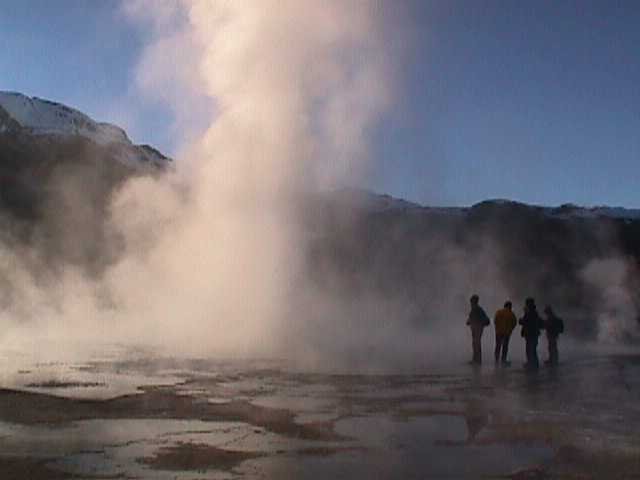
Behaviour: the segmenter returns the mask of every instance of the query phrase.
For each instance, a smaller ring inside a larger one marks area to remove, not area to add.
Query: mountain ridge
[[[507,297],[516,301],[531,295],[558,308],[572,333],[589,339],[604,334],[602,325],[623,324],[623,337],[640,341],[640,210],[615,207],[579,207],[569,204],[552,207],[531,205],[504,199],[489,199],[468,207],[434,207],[360,189],[344,189],[300,195],[293,199],[301,214],[297,220],[306,241],[300,247],[305,255],[303,278],[313,285],[315,292],[337,305],[332,313],[345,321],[365,310],[384,312],[391,305],[401,305],[397,320],[418,324],[426,319],[464,318],[469,294],[476,291],[488,305],[501,305]],[[163,155],[150,146],[133,146],[121,140],[128,137],[115,133],[116,140],[105,144],[85,135],[83,118],[70,114],[74,120],[52,133],[45,121],[26,127],[0,107],[0,243],[7,248],[27,245],[36,248],[45,268],[64,268],[71,263],[90,275],[99,276],[123,255],[123,239],[113,232],[108,221],[114,193],[130,178],[143,175],[162,175],[171,165],[170,159],[155,163],[139,159],[140,151],[151,156]],[[136,156],[134,160],[118,158],[123,149]],[[45,108],[61,109],[60,104],[43,103]]]
[[[342,188],[329,193],[337,195],[347,202],[351,201],[354,207],[376,211],[397,210],[421,210],[435,213],[466,214],[482,208],[514,208],[523,207],[534,209],[556,218],[567,218],[571,217],[582,218],[613,218],[627,220],[640,220],[640,209],[606,205],[590,206],[582,206],[570,203],[562,204],[558,206],[545,206],[533,204],[502,198],[488,199],[480,201],[470,206],[437,206],[418,203],[384,193],[377,193],[369,190],[357,188]]]
[[[0,91],[0,135],[30,135],[36,137],[80,137],[112,151],[113,158],[121,163],[138,168],[149,166],[160,168],[164,168],[171,163],[171,159],[149,145],[137,145],[132,143],[124,129],[110,123],[96,121],[80,111],[60,103],[36,97],[30,97],[18,92]]]
[[[111,123],[95,121],[81,111],[58,102],[40,98],[36,96],[30,97],[19,92],[0,90],[0,135],[20,133],[39,137],[56,136],[81,137],[111,150],[115,159],[127,165],[137,167],[148,165],[164,168],[173,161],[157,149],[147,144],[133,144],[124,129]],[[390,210],[425,210],[434,213],[465,214],[475,209],[486,208],[517,207],[521,206],[536,209],[556,218],[569,217],[594,218],[599,217],[635,220],[640,218],[640,209],[604,205],[592,206],[583,206],[567,203],[557,206],[544,206],[522,202],[504,198],[493,198],[480,201],[470,206],[438,206],[422,204],[391,195],[358,188],[344,188],[332,192],[345,200],[350,200],[356,208],[368,209],[378,212]]]

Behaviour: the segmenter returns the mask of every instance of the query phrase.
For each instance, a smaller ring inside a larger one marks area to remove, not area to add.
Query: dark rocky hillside
[[[506,297],[511,298],[518,313],[526,296],[535,296],[541,312],[545,304],[551,304],[569,323],[574,334],[587,338],[598,335],[598,318],[630,315],[631,330],[621,333],[628,340],[632,339],[640,310],[640,218],[616,218],[574,207],[544,208],[503,201],[486,201],[467,209],[444,209],[424,208],[411,204],[378,210],[364,207],[349,208],[343,200],[328,199],[317,212],[322,221],[314,224],[315,235],[308,271],[318,286],[349,303],[363,296],[394,299],[412,305],[412,321],[418,324],[433,317],[440,320],[456,311],[457,317],[449,321],[460,322],[466,310],[468,296],[474,291],[480,293],[488,310],[499,307]],[[624,269],[589,277],[589,268],[611,260]],[[621,288],[631,294],[625,305],[616,305],[617,297],[612,289]]]
[[[69,262],[86,267],[89,272],[98,272],[113,256],[117,250],[117,239],[110,237],[105,229],[106,210],[113,192],[128,178],[137,175],[159,175],[170,166],[169,159],[153,148],[125,143],[101,144],[81,135],[52,133],[35,135],[29,128],[21,126],[0,105],[0,237],[4,243],[36,246],[41,257],[53,265],[62,262]]]
[[[526,296],[535,296],[541,308],[550,303],[568,320],[573,333],[587,338],[602,335],[601,318],[620,319],[630,326],[616,333],[630,340],[637,336],[640,301],[640,211],[604,207],[588,209],[567,205],[556,208],[531,206],[508,201],[486,201],[469,208],[428,208],[386,196],[359,191],[339,191],[315,196],[300,204],[309,248],[306,275],[315,290],[338,302],[337,312],[360,311],[358,303],[370,298],[403,306],[402,311],[392,320],[419,324],[426,321],[462,322],[470,293],[479,292],[488,311],[498,307],[507,298],[511,298],[519,311]],[[169,159],[151,147],[131,144],[123,130],[111,125],[98,123],[68,107],[7,92],[3,97],[19,116],[28,113],[37,128],[22,125],[0,106],[0,241],[9,248],[28,248],[54,270],[69,264],[82,267],[89,274],[98,275],[120,254],[122,242],[107,229],[108,208],[113,194],[128,178],[138,175],[162,175],[170,166]]]

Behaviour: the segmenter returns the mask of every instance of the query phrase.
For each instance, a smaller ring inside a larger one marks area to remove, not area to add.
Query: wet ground
[[[25,351],[4,352],[0,394],[0,479],[237,479],[416,478],[454,479],[501,478],[524,479],[640,479],[640,355],[626,354],[592,356],[567,361],[558,367],[529,374],[516,366],[509,368],[458,366],[410,375],[368,375],[295,371],[281,362],[166,358],[152,351],[111,346],[94,353],[48,361]]]

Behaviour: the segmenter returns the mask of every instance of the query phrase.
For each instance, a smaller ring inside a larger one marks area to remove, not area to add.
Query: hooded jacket
[[[483,308],[478,305],[474,305],[471,309],[466,323],[471,327],[472,331],[477,332],[482,332],[484,327],[490,325],[490,321]]]
[[[561,333],[563,333],[564,329],[564,325],[563,320],[559,317],[557,317],[554,313],[550,313],[545,321],[545,327],[547,334],[547,336],[552,337],[557,337]]]
[[[524,315],[520,320],[519,323],[522,327],[521,336],[527,338],[531,338],[540,336],[540,332],[544,327],[544,322],[538,314],[537,310],[533,307],[527,309]]]
[[[509,308],[503,308],[498,310],[495,314],[494,319],[495,330],[497,335],[510,335],[517,324],[517,320],[515,315]]]

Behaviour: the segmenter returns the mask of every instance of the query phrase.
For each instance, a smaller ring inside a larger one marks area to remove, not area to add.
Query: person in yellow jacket
[[[499,309],[495,314],[494,319],[496,339],[496,343],[494,355],[496,364],[501,360],[502,365],[508,366],[510,363],[507,359],[509,342],[511,334],[517,324],[517,319],[512,310],[512,305],[511,301],[507,301],[502,309]]]

